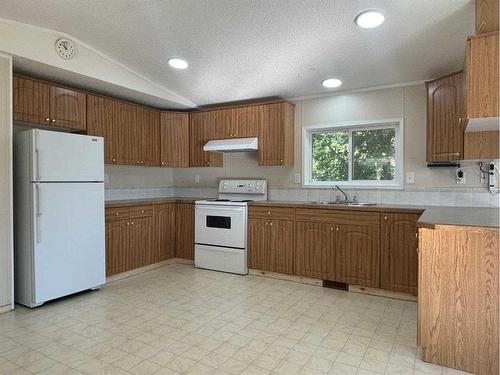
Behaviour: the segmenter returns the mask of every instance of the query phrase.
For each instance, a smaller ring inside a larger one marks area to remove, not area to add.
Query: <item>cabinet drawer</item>
[[[250,206],[249,209],[249,214],[248,214],[250,218],[265,218],[289,220],[293,220],[294,216],[294,208],[277,207],[273,206],[265,207],[254,207]]]
[[[130,217],[133,218],[148,217],[153,216],[153,212],[154,210],[153,205],[149,205],[151,206],[141,206],[131,207],[130,210]]]
[[[313,222],[332,224],[359,225],[360,226],[380,226],[380,212],[371,212],[342,210],[322,209],[296,209],[295,217],[296,221]]]
[[[110,221],[128,219],[130,216],[130,211],[128,207],[119,207],[115,208],[107,208],[105,211],[105,219],[106,221]]]

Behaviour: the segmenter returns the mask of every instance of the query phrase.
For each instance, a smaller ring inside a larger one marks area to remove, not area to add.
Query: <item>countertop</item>
[[[428,207],[424,212],[417,222],[420,226],[433,228],[436,225],[448,225],[467,226],[482,227],[499,228],[500,221],[499,217],[500,213],[500,208],[466,207]]]
[[[267,200],[266,201],[259,201],[250,203],[250,206],[276,206],[296,208],[317,208],[337,210],[392,212],[422,213],[418,221],[419,226],[432,228],[436,225],[450,225],[481,227],[500,228],[500,208],[432,206],[399,205],[389,204],[378,204],[374,206],[355,206],[327,205],[316,202],[280,201]],[[200,200],[206,198],[194,197],[169,197],[167,198],[155,198],[116,200],[106,201],[105,203],[107,208],[116,207],[167,203],[170,202],[179,202],[194,203],[195,200]]]

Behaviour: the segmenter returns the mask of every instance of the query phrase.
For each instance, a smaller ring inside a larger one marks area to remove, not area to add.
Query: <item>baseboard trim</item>
[[[171,258],[160,262],[138,268],[128,271],[110,276],[106,278],[106,284],[120,280],[146,272],[153,270],[172,264],[176,263],[181,264],[186,264],[190,265],[195,264],[193,260],[178,258]]]
[[[388,298],[408,301],[415,302],[418,300],[417,296],[405,293],[391,291],[382,289],[356,285],[349,284],[348,290],[351,292],[365,294],[382,297]]]
[[[322,286],[323,284],[322,280],[318,279],[304,277],[295,275],[291,275],[273,272],[263,270],[249,269],[249,275],[266,277],[276,279],[287,281],[295,282],[304,284],[318,286]]]
[[[12,305],[10,304],[4,306],[0,306],[0,314],[6,313],[12,310]]]

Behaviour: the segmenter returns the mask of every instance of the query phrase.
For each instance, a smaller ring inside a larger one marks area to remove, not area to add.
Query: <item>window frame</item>
[[[313,188],[325,188],[334,185],[340,185],[349,188],[362,188],[403,189],[403,173],[404,169],[403,146],[404,142],[403,123],[403,118],[388,119],[350,122],[323,124],[317,125],[310,125],[303,127],[302,152],[303,161],[302,166],[302,186]],[[395,129],[395,179],[390,181],[372,180],[352,180],[352,131],[366,130],[389,129]],[[348,155],[348,181],[312,181],[312,135],[315,134],[336,131],[347,131],[351,134],[349,136]]]

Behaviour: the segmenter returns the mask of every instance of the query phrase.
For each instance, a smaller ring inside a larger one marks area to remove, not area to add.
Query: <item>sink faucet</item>
[[[346,202],[348,201],[348,197],[346,193],[337,185],[335,185],[335,188],[339,190],[344,196],[344,201]],[[333,190],[333,187],[332,188]]]

